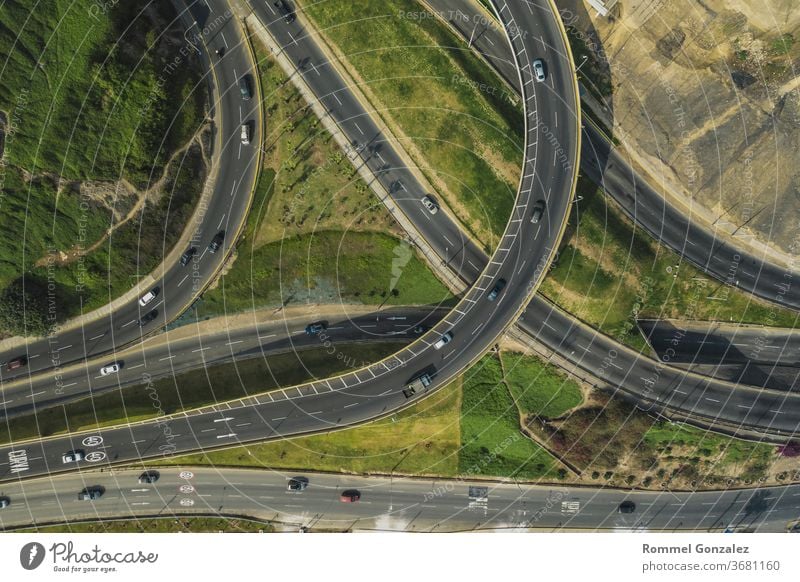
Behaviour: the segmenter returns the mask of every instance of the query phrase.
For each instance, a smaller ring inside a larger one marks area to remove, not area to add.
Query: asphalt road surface
[[[75,470],[76,464],[61,462],[65,451],[87,446],[86,458],[77,464],[90,466],[314,432],[354,425],[388,414],[410,403],[403,393],[406,384],[423,373],[432,376],[431,390],[446,383],[480,357],[515,318],[530,298],[559,240],[571,202],[578,141],[573,107],[577,105],[571,64],[557,50],[543,50],[536,41],[536,55],[547,58],[550,72],[546,84],[533,82],[527,40],[517,35],[514,42],[525,80],[527,117],[555,125],[556,115],[562,120],[563,139],[554,143],[539,136],[542,128],[538,122],[528,126],[525,159],[518,201],[494,258],[457,306],[432,330],[386,360],[350,374],[272,393],[252,402],[222,410],[159,419],[143,423],[27,443],[0,449],[0,480]],[[281,14],[271,14],[271,4],[254,5],[257,15],[284,37],[285,50],[295,62],[303,62],[302,75],[322,77],[322,70],[331,71],[328,77],[333,83],[338,77],[326,63],[297,20],[287,24]],[[382,173],[401,208],[410,205],[418,210],[422,192],[408,193],[390,185],[411,180],[410,173],[384,149],[354,147],[355,151]],[[505,8],[501,9],[511,31],[523,24],[537,27],[537,38],[548,37],[545,47],[564,46],[555,16],[546,7],[522,14],[525,23],[513,22],[518,16]],[[338,80],[327,92],[341,92],[337,99],[323,99],[332,115],[341,109],[346,119],[352,117],[351,110],[362,111],[361,121],[370,119]],[[442,212],[425,218],[436,232],[457,229]],[[540,222],[531,222],[533,206],[540,198],[547,202]],[[501,277],[508,284],[493,302],[487,296]],[[361,127],[369,138],[368,146],[380,145],[376,128]],[[453,338],[442,347],[434,344],[447,332]],[[81,443],[89,437],[88,442],[103,441],[102,450]],[[567,157],[567,163],[558,162],[558,152]]]
[[[535,486],[513,483],[352,476],[206,467],[159,467],[160,478],[153,484],[137,483],[142,470],[116,470],[33,480],[0,486],[0,495],[9,497],[11,504],[0,512],[0,529],[24,525],[43,525],[67,520],[125,518],[201,514],[243,515],[282,523],[286,529],[364,530],[432,532],[485,530],[566,529],[628,531],[785,531],[788,524],[800,516],[800,486],[698,493],[638,492],[568,486]],[[80,501],[77,494],[86,487],[104,487],[104,493],[97,501]],[[289,477],[305,476],[309,483],[303,492],[288,491],[287,487]],[[341,492],[354,489],[360,493],[360,500],[354,503],[340,502]],[[633,513],[619,513],[619,505],[627,499],[636,504]]]
[[[727,233],[719,233],[687,216],[685,210],[674,206],[633,169],[620,151],[607,141],[592,123],[584,123],[581,156],[581,170],[596,183],[642,228],[658,241],[679,254],[706,273],[734,288],[749,292],[765,300],[800,310],[800,273],[771,262],[769,256],[752,251],[746,244],[737,245]],[[465,39],[472,39],[472,46],[487,59],[502,77],[514,87],[519,87],[513,59],[501,28],[496,22],[489,21],[474,0],[425,0],[430,7],[453,25]],[[523,28],[521,32],[536,34],[531,30]]]
[[[214,82],[215,141],[220,148],[215,154],[215,179],[207,184],[200,202],[199,223],[191,222],[188,228],[194,228],[192,243],[198,252],[185,268],[176,262],[159,266],[156,272],[158,296],[144,308],[135,299],[104,317],[44,339],[33,339],[22,348],[0,353],[0,379],[2,383],[41,371],[54,369],[100,354],[110,354],[114,349],[137,341],[182,313],[217,272],[222,265],[246,216],[255,179],[261,130],[259,98],[248,47],[224,0],[209,0],[207,4],[192,1],[191,9],[181,14],[186,26],[187,50],[197,50],[202,60],[211,67],[207,73]],[[243,100],[239,87],[239,78],[247,74],[251,75],[254,94],[250,100]],[[208,247],[213,237],[223,230],[226,234],[222,247],[215,253],[209,252]],[[6,369],[6,362],[21,356],[26,356],[29,365],[10,371]],[[241,144],[241,125],[246,122],[252,127],[251,145]],[[156,318],[140,327],[139,320],[154,309],[158,312]],[[225,47],[222,59],[212,51]],[[200,83],[194,90],[206,91],[206,83]]]

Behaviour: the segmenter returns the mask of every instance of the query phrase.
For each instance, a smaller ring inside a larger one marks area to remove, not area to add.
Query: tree
[[[37,335],[44,336],[51,332],[55,323],[55,318],[48,318],[46,288],[36,283],[26,285],[24,279],[17,279],[6,288],[0,296],[0,328],[4,333],[12,335]]]

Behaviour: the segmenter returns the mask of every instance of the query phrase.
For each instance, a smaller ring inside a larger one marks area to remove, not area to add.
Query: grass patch
[[[584,198],[570,216],[568,229],[558,257],[550,274],[542,283],[539,291],[570,313],[623,343],[638,349],[646,349],[646,343],[636,325],[636,318],[677,318],[758,323],[768,322],[772,325],[794,327],[798,316],[789,310],[771,306],[705,275],[673,252],[655,242],[649,235],[626,218],[586,179],[580,179],[577,192]]]
[[[322,232],[290,238],[258,247],[249,254],[241,251],[232,269],[220,279],[219,287],[206,294],[197,314],[202,317],[270,306],[308,303],[326,303],[342,301],[351,303],[399,305],[434,304],[451,300],[452,296],[406,243],[387,235],[351,231],[347,232]]]
[[[386,0],[382,2],[359,3],[337,2],[302,2],[305,12],[348,60],[358,77],[366,83],[365,90],[375,106],[394,126],[411,139],[409,153],[437,187],[460,220],[485,244],[492,246],[505,227],[514,201],[522,158],[520,129],[523,125],[521,108],[510,102],[501,90],[480,90],[480,86],[502,89],[503,85],[490,69],[476,57],[442,24],[432,19],[411,19],[401,16],[420,5],[401,0]]]
[[[727,484],[748,485],[765,475],[776,457],[774,445],[744,442],[691,427],[659,420],[637,409],[626,401],[601,393],[594,393],[594,401],[570,414],[565,421],[549,422],[529,416],[526,421],[530,430],[545,440],[550,447],[579,468],[592,480],[600,479],[614,486],[632,486],[657,487],[663,482],[674,488],[703,486],[708,488]]]
[[[264,392],[280,387],[303,383],[315,377],[328,377],[349,370],[348,362],[356,362],[359,367],[379,360],[397,351],[397,342],[373,343],[344,345],[339,346],[340,357],[332,357],[325,349],[299,351],[194,370],[134,387],[128,387],[94,397],[37,411],[35,416],[26,416],[9,419],[0,424],[1,442],[11,442],[27,438],[40,437],[153,418],[162,415]]]
[[[565,476],[567,472],[557,470],[559,464],[547,451],[520,432],[520,420],[517,408],[502,378],[501,366],[496,356],[487,354],[464,377],[461,413],[461,433],[462,443],[459,452],[459,475],[487,475],[528,479],[556,478]]]
[[[252,466],[300,470],[309,469],[350,473],[398,473],[402,474],[455,476],[458,466],[456,451],[460,442],[459,417],[461,390],[460,380],[456,380],[430,397],[395,415],[360,427],[328,434],[233,448],[215,452],[195,454],[164,461],[160,464],[179,465]]]
[[[167,517],[158,519],[101,520],[96,522],[65,524],[61,525],[15,530],[20,533],[258,533],[273,532],[274,528],[271,524],[248,520],[232,518],[181,517]]]
[[[583,399],[580,387],[554,366],[548,364],[539,358],[504,351],[501,355],[506,373],[506,382],[522,415],[534,415],[546,418],[556,418],[580,404]]]

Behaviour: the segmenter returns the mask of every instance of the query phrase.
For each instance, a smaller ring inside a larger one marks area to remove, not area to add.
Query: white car
[[[428,210],[430,214],[436,214],[439,208],[435,201],[429,196],[424,196],[421,200],[422,205]]]
[[[241,127],[241,143],[244,145],[250,145],[250,129],[249,125],[245,123]]]
[[[69,451],[62,455],[62,463],[67,464],[76,462],[80,461],[84,459],[84,450],[72,450],[74,451]]]
[[[139,300],[139,305],[143,307],[147,305],[155,299],[159,292],[159,290],[157,287],[152,289],[142,296]]]
[[[120,363],[116,362],[105,366],[100,369],[101,376],[105,376],[118,373],[121,368]]]
[[[546,77],[543,60],[539,59],[535,59],[532,63],[532,66],[535,78],[537,82],[541,82],[545,81]]]
[[[451,341],[453,337],[452,333],[449,331],[442,335],[441,338],[433,345],[436,350],[440,349]]]

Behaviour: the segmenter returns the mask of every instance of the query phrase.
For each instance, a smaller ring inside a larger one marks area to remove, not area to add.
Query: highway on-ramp
[[[45,370],[51,370],[101,354],[108,354],[108,363],[114,361],[113,349],[135,342],[181,314],[216,275],[233,245],[249,209],[251,194],[257,174],[261,133],[260,98],[251,56],[240,27],[224,0],[208,0],[207,4],[195,2],[180,16],[187,26],[185,50],[198,50],[215,87],[214,118],[215,167],[201,196],[197,212],[186,228],[192,229],[192,244],[198,251],[185,267],[177,263],[183,249],[175,249],[156,271],[158,294],[146,307],[140,306],[137,298],[94,320],[41,339],[32,339],[23,347],[0,353],[0,379],[3,383]],[[243,100],[238,79],[249,74],[253,94],[249,100]],[[226,232],[222,246],[215,254],[208,250],[210,242],[221,231]],[[28,365],[11,371],[6,369],[6,363],[22,356],[27,359]],[[241,125],[249,122],[252,133],[250,145],[242,145]],[[139,320],[154,309],[157,317],[140,328]],[[208,79],[204,78],[194,91],[205,91]],[[220,48],[225,48],[222,58],[210,53]],[[141,289],[142,295],[153,287]],[[29,399],[35,404],[36,396]]]

